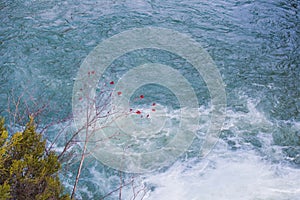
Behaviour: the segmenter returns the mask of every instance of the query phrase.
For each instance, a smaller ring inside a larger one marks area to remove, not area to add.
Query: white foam
[[[219,200],[235,200],[274,199],[278,200],[291,199],[295,200],[300,199],[300,170],[277,165],[273,165],[263,162],[260,157],[255,154],[252,150],[251,152],[234,152],[218,155],[214,153],[194,166],[190,169],[186,170],[186,164],[178,163],[164,173],[145,177],[146,184],[156,186],[154,191],[148,193],[147,200],[162,199],[183,200],[187,199],[192,200]],[[207,167],[203,168],[207,162]]]
[[[195,158],[185,162],[179,161],[163,173],[145,175],[141,184],[145,184],[150,188],[155,188],[147,192],[146,200],[166,199],[179,200],[242,200],[300,200],[300,169],[292,168],[287,162],[273,162],[274,160],[279,161],[283,161],[284,159],[279,147],[273,145],[272,136],[272,132],[276,127],[265,115],[256,109],[256,104],[253,100],[248,100],[247,105],[249,112],[236,112],[229,110],[227,114],[228,118],[224,128],[232,131],[237,139],[241,140],[241,136],[249,134],[255,135],[262,143],[262,147],[259,151],[251,146],[246,147],[245,143],[241,142],[242,147],[235,151],[230,151],[226,142],[220,140],[214,150],[205,158]],[[299,128],[299,124],[293,123],[295,129]],[[132,199],[129,196],[124,199]]]

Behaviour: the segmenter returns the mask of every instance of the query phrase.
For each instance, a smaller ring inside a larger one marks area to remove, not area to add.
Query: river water
[[[117,34],[134,28],[157,27],[173,30],[188,35],[200,44],[209,54],[214,61],[222,77],[225,86],[227,101],[227,111],[225,123],[222,129],[219,142],[208,156],[201,158],[197,141],[172,165],[152,173],[140,174],[123,174],[125,183],[134,175],[136,190],[142,189],[145,194],[144,199],[245,199],[296,200],[300,198],[300,71],[300,3],[296,0],[255,0],[243,1],[227,0],[203,1],[191,0],[187,1],[127,0],[104,1],[82,0],[52,0],[0,1],[0,77],[0,110],[2,115],[7,116],[7,104],[11,96],[21,96],[31,107],[36,107],[35,103],[49,105],[40,119],[41,124],[65,118],[72,113],[72,96],[74,80],[83,61],[100,42]],[[203,113],[208,112],[210,97],[205,83],[184,60],[173,54],[148,49],[126,54],[111,65],[107,74],[108,80],[114,80],[133,66],[147,62],[169,64],[177,69],[188,79],[195,90]],[[93,157],[89,157],[83,171],[77,195],[79,199],[98,199],[118,187],[120,181],[119,172],[103,165]],[[142,92],[153,98],[157,103],[171,107],[168,112],[175,116],[178,103],[175,97],[167,90],[151,86],[147,88],[139,88]],[[70,189],[74,179],[74,170],[71,165],[70,170],[62,174],[66,187]],[[121,199],[134,199],[132,186],[124,186]],[[61,124],[53,127],[47,134],[49,138],[60,130]],[[120,193],[116,192],[105,199],[117,199]],[[26,108],[21,105],[21,110]]]

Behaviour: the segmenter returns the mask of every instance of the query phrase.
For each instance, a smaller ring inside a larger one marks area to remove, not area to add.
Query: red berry
[[[141,111],[138,110],[137,112],[136,110],[136,114],[141,114]]]

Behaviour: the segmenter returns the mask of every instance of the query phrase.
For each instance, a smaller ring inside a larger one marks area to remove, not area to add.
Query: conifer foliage
[[[54,152],[47,152],[46,145],[46,141],[42,139],[42,135],[36,132],[34,120],[31,116],[23,132],[17,132],[10,137],[4,124],[4,119],[0,118],[0,199],[14,199],[31,200],[35,199],[42,200],[66,200],[70,199],[69,195],[64,194],[62,185],[61,184],[57,173],[61,167],[57,157]]]

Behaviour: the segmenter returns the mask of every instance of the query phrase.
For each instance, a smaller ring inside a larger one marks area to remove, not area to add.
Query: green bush
[[[35,199],[42,200],[67,200],[71,198],[66,193],[65,195],[57,173],[61,166],[55,153],[46,151],[46,141],[42,139],[42,135],[36,132],[33,118],[31,117],[23,132],[17,132],[9,138],[8,133],[4,125],[4,119],[0,118],[0,199],[4,199],[31,200]]]

